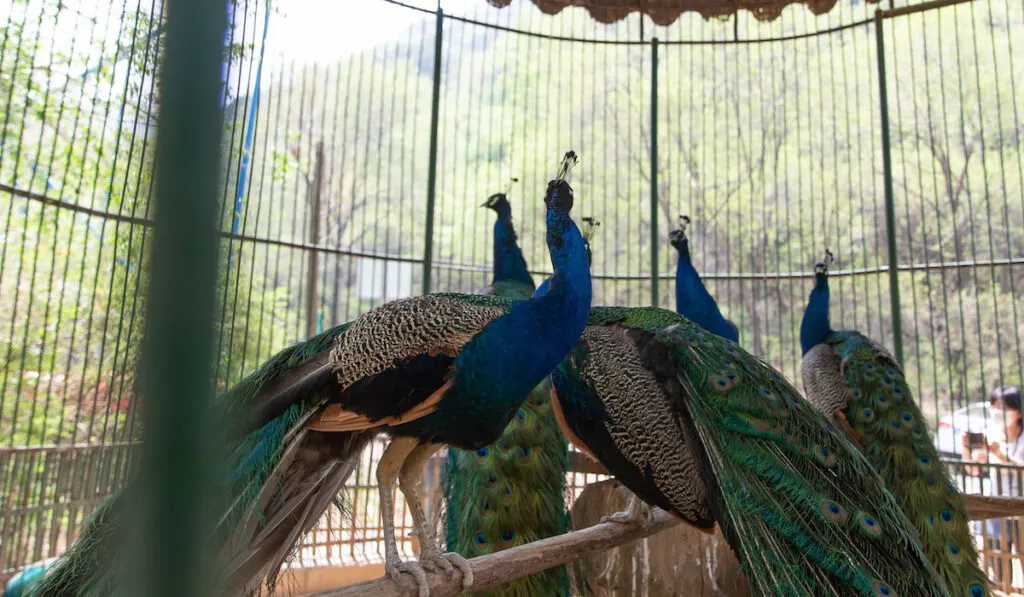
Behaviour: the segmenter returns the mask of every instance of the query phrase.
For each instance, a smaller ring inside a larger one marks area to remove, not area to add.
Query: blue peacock
[[[575,348],[552,375],[556,420],[573,443],[601,462],[634,493],[626,510],[603,519],[625,523],[646,524],[649,505],[658,506],[706,531],[717,522],[740,559],[755,591],[763,595],[946,595],[939,578],[920,549],[914,529],[863,456],[794,390],[776,371],[730,342],[665,309],[593,308],[586,330]]]
[[[565,476],[569,465],[568,446],[553,417],[546,378],[531,393],[496,442],[472,452],[449,448],[446,488],[448,549],[467,557],[487,554],[564,533],[567,525],[564,501]],[[491,195],[482,206],[496,211],[493,245],[493,280],[486,293],[518,300],[529,300],[535,289],[513,227],[511,206],[506,192]],[[491,597],[554,597],[568,594],[568,581],[563,565],[476,594]]]
[[[678,252],[676,279],[676,311],[705,330],[734,342],[738,342],[738,328],[730,321],[723,316],[715,300],[708,291],[692,262],[686,230],[691,221],[688,216],[682,214],[679,218],[679,228],[670,233],[670,243]]]
[[[574,346],[584,328],[591,306],[591,282],[584,241],[570,215],[574,194],[565,177],[578,158],[570,151],[546,191],[546,239],[555,273],[548,292],[541,297],[515,302],[493,302],[494,297],[452,294],[435,294],[392,302],[279,353],[219,399],[232,430],[234,473],[225,485],[229,505],[218,526],[224,594],[237,594],[258,590],[263,582],[272,587],[296,540],[313,525],[338,494],[355,467],[362,448],[381,432],[392,438],[377,467],[388,576],[412,573],[422,597],[430,595],[424,570],[461,571],[464,588],[472,585],[472,573],[461,555],[440,553],[422,506],[422,469],[428,458],[446,444],[472,451],[494,442],[534,389]],[[107,596],[116,594],[113,557],[126,502],[133,489],[131,485],[103,503],[86,524],[79,539],[30,593],[39,596]],[[406,498],[420,539],[419,562],[402,562],[395,541],[393,489],[396,481]]]
[[[580,342],[552,374],[557,420],[572,443],[592,455],[636,495],[626,511],[609,517],[619,522],[646,524],[648,506],[658,506],[700,529],[710,529],[717,522],[740,561],[757,595],[814,597],[820,595],[930,597],[949,595],[919,546],[916,531],[866,459],[775,370],[729,341],[710,333],[679,315],[659,308],[594,308]]]
[[[946,584],[951,596],[982,597],[990,594],[987,580],[980,568],[962,497],[950,480],[934,446],[925,418],[915,402],[900,365],[883,346],[856,331],[834,331],[829,316],[830,293],[827,272],[834,256],[826,250],[825,260],[815,265],[815,283],[806,307],[800,329],[800,341],[803,354],[802,376],[807,398],[855,443],[881,475],[919,532],[924,550]]]
[[[493,231],[493,271],[492,282],[481,294],[491,294],[520,300],[530,298],[535,290],[535,283],[528,270],[527,264],[518,243],[518,239],[513,222],[511,205],[507,197],[511,187],[506,192],[493,194],[480,206],[494,211],[496,215]],[[512,183],[519,182],[514,177]]]

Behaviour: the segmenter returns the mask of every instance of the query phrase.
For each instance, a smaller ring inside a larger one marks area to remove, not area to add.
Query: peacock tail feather
[[[648,417],[676,417],[684,437],[679,439],[692,453],[709,494],[711,510],[757,591],[764,595],[938,596],[948,594],[918,544],[917,533],[890,492],[860,452],[772,368],[729,341],[708,332],[676,314],[659,309],[594,308],[588,325],[618,326],[634,342],[644,366],[654,374],[674,408],[670,410],[650,408]]]
[[[249,432],[228,441],[228,470],[233,471],[224,484],[227,508],[219,522],[218,531],[228,546],[227,553],[250,547],[240,540],[248,532],[260,527],[252,521],[268,519],[281,505],[281,500],[269,499],[275,493],[263,491],[271,477],[283,482],[285,475],[275,474],[282,457],[301,435],[297,431],[318,402],[314,393],[308,399],[290,405],[283,412]],[[31,587],[26,594],[33,597],[64,597],[71,595],[86,597],[109,597],[116,594],[120,578],[111,563],[117,561],[117,549],[126,542],[127,495],[134,490],[130,484],[105,500],[87,519],[76,542],[59,558],[43,579]],[[218,398],[225,421],[240,417],[269,380],[285,375],[323,351],[347,328],[347,324],[329,330],[309,340],[281,351]],[[267,571],[273,581],[276,571]],[[274,544],[275,552],[282,548]],[[232,559],[225,555],[226,564]]]
[[[446,489],[447,507],[447,548],[468,558],[500,551],[566,532],[567,524],[564,503],[565,478],[569,463],[567,442],[554,421],[547,381],[537,386],[518,411],[497,441],[474,452],[449,448]],[[475,594],[490,597],[564,596],[568,594],[568,578],[563,565]]]
[[[110,563],[114,559],[119,541],[124,541],[123,530],[118,523],[124,506],[123,490],[107,498],[86,520],[74,545],[66,551],[44,577],[26,590],[25,595],[40,597],[46,596],[61,597],[72,595],[79,597],[106,597],[114,595],[118,580]]]
[[[901,367],[883,347],[856,331],[841,331],[831,333],[805,356],[802,369],[807,394],[821,410],[838,422],[843,418],[862,447],[868,460],[881,475],[919,533],[923,549],[945,582],[952,596],[979,597],[989,594],[988,582],[981,569],[963,501],[940,459],[924,416],[914,400]]]

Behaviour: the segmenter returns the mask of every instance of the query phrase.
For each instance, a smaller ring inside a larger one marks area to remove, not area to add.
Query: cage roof
[[[664,26],[671,25],[682,13],[690,11],[699,13],[705,18],[715,18],[726,19],[743,9],[749,10],[759,21],[771,21],[780,16],[784,8],[792,4],[804,4],[815,15],[824,14],[834,7],[838,0],[531,0],[543,13],[555,15],[568,6],[584,7],[594,19],[602,23],[613,23],[622,19],[635,12],[642,12],[651,18],[657,25]],[[510,4],[513,0],[487,0],[489,4],[502,9]],[[880,0],[866,0],[874,4]]]

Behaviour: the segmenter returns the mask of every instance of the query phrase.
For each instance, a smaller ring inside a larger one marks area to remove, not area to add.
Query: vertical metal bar
[[[317,143],[313,173],[308,191],[310,203],[309,217],[310,225],[310,243],[315,246],[319,246],[320,240],[321,200],[323,183],[324,165],[324,144],[322,139]],[[319,249],[309,249],[306,293],[306,337],[312,337],[318,333],[318,319],[319,299],[317,291],[317,280],[319,268]]]
[[[651,97],[650,120],[650,228],[651,245],[650,252],[651,305],[656,307],[659,305],[658,286],[659,278],[658,265],[659,249],[658,210],[658,154],[657,149],[658,127],[658,40],[655,36],[651,41]]]
[[[135,526],[130,583],[122,593],[157,597],[213,595],[208,547],[215,496],[213,485],[217,443],[211,419],[216,270],[218,256],[217,229],[220,146],[223,127],[220,105],[222,60],[227,22],[227,0],[174,0],[169,3],[166,22],[167,37],[160,86],[161,105],[156,153],[156,193],[147,325],[138,377],[145,405],[143,409],[145,442],[142,447],[140,523]]]
[[[901,365],[904,363],[903,352],[903,340],[899,290],[893,181],[887,91],[887,82],[885,66],[885,56],[882,13],[876,10],[875,17],[875,26],[880,105],[885,199],[888,255],[888,264],[894,356]]]
[[[431,124],[431,131],[428,176],[425,236],[423,284],[423,295],[431,292],[433,254],[433,235],[435,212],[437,169],[439,113],[443,26],[444,13],[442,9],[438,6],[435,37]]]

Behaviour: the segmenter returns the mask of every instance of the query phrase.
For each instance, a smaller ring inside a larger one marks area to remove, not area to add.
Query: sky
[[[257,21],[247,23],[246,41],[256,40],[258,49],[262,34],[265,2],[271,2],[276,9],[271,13],[264,67],[274,69],[283,63],[300,65],[318,63],[332,63],[341,58],[402,37],[412,25],[434,17],[423,12],[388,3],[384,0],[258,0]],[[95,55],[97,46],[111,47],[116,43],[121,21],[121,3],[113,3],[108,0],[63,0],[60,16],[54,19],[54,0],[38,0],[9,4],[0,0],[0,19],[26,21],[29,36],[39,36],[43,49],[81,57],[88,66],[76,64],[68,74],[74,76],[97,66],[89,56]],[[479,5],[486,5],[486,0],[442,0],[445,10],[465,15]],[[438,0],[402,0],[407,4],[434,11]],[[48,62],[48,52],[40,52],[36,57],[41,64]],[[117,64],[119,78],[123,76],[127,64]],[[134,3],[128,2],[128,10],[135,10]],[[239,34],[242,14],[238,14]],[[140,2],[148,8],[149,2]]]
[[[394,39],[404,34],[412,24],[434,17],[418,11],[387,3],[382,0],[279,0],[280,14],[272,16],[268,37],[268,54],[265,59],[265,65],[282,60],[304,63],[329,62]],[[446,10],[464,13],[476,3],[485,4],[485,0],[444,0],[443,4]],[[434,10],[436,6],[436,0],[403,0],[408,4]]]

